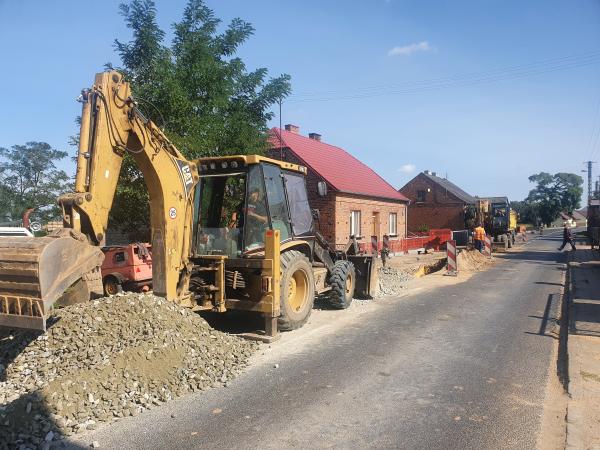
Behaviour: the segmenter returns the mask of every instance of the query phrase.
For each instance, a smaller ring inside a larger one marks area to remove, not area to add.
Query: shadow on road
[[[540,327],[537,333],[526,332],[526,334],[532,334],[544,336],[550,336],[558,339],[558,327],[560,323],[560,303],[561,293],[550,293],[548,296],[544,310],[543,316],[539,316],[529,315],[530,318],[540,319]]]
[[[208,322],[211,327],[219,331],[234,334],[251,333],[260,330],[264,330],[265,323],[263,317],[256,313],[237,311],[230,310],[224,313],[217,313],[209,311],[202,311],[198,314]]]

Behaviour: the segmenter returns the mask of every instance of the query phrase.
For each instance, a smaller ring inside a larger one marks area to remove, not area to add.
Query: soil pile
[[[458,270],[461,271],[472,272],[485,270],[494,264],[494,260],[482,254],[476,250],[462,250],[457,257],[457,262]]]
[[[257,344],[214,330],[196,313],[153,295],[127,293],[100,300],[70,306],[56,311],[49,321],[49,329],[44,335],[23,331],[1,332],[0,337],[0,448],[27,447],[47,447],[62,436],[97,427],[98,423],[135,415],[189,392],[225,384],[245,367]]]
[[[413,279],[413,275],[397,268],[389,267],[380,267],[378,270],[378,285],[377,290],[373,296],[376,298],[379,297],[399,295],[403,289],[405,289],[407,282]]]

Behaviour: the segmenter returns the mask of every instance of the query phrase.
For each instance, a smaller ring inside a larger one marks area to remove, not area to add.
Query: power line
[[[600,63],[600,51],[583,55],[557,58],[482,72],[459,75],[441,78],[367,87],[343,91],[324,91],[292,96],[289,101],[290,103],[309,102],[318,102],[367,98],[386,95],[409,94],[455,86],[464,86],[515,79],[592,65]]]
[[[376,85],[364,87],[341,90],[309,91],[301,91],[293,95],[304,96],[332,94],[340,94],[345,92],[368,91],[382,89],[391,89],[413,85],[427,84],[427,83],[447,80],[451,80],[509,72],[519,70],[543,67],[571,61],[586,60],[590,58],[596,58],[600,57],[600,52],[591,52],[583,54],[559,57],[525,63],[511,66],[501,67],[480,72],[451,75],[451,76],[425,80],[420,80],[397,83]]]

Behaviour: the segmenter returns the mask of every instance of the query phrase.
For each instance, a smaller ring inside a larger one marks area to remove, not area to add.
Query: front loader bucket
[[[63,229],[53,236],[36,238],[32,237],[0,237],[0,327],[46,330],[46,317],[53,305],[70,286],[90,272],[99,272],[104,256],[100,249],[71,236],[68,231]]]
[[[359,298],[372,298],[373,294],[375,293],[378,281],[377,266],[377,259],[370,255],[348,255],[347,257],[349,261],[353,263],[356,272],[355,295]]]

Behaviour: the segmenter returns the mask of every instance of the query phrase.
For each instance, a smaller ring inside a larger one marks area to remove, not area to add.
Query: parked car
[[[27,228],[21,227],[0,227],[0,237],[4,236],[13,237],[32,237],[33,235]]]
[[[104,290],[105,295],[113,295],[124,290],[129,291],[149,291],[152,287],[152,268],[151,245],[147,243],[137,243],[124,246],[115,246],[105,247],[102,249],[105,255],[104,262],[102,266],[102,274]]]

